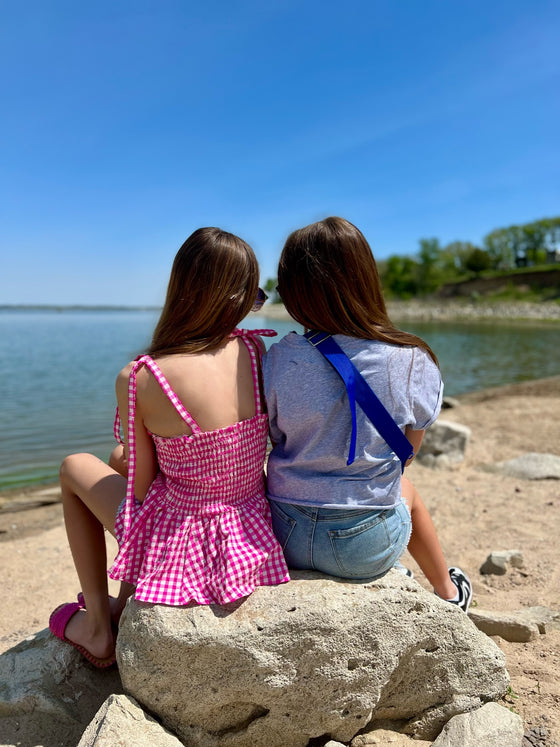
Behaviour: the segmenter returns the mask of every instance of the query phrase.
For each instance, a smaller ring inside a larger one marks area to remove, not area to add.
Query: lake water
[[[114,380],[119,370],[147,346],[159,312],[135,310],[127,311],[21,310],[0,310],[0,410],[2,427],[0,433],[0,490],[56,481],[60,462],[67,453],[89,450],[106,460],[114,444],[112,429],[115,403]],[[427,323],[405,323],[402,327],[421,336],[430,344],[440,361],[446,394],[450,395],[513,382],[560,374],[560,325],[431,322]],[[249,328],[271,327],[281,336],[294,329],[301,331],[297,324],[253,315],[242,324]],[[274,340],[266,339],[267,347]]]

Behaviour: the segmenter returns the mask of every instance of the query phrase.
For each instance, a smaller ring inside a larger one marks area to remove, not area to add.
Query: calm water
[[[2,426],[0,434],[0,490],[55,481],[61,460],[68,453],[85,450],[106,459],[114,445],[112,434],[115,401],[114,382],[117,372],[147,346],[157,315],[154,311],[55,311],[0,310],[0,410]],[[439,357],[447,395],[451,395],[506,383],[555,375],[560,372],[560,325],[497,324],[493,322],[476,324],[438,323],[408,323],[402,326],[426,339]],[[242,325],[251,328],[268,327],[276,330],[281,336],[298,326],[292,322],[284,322],[252,316]]]

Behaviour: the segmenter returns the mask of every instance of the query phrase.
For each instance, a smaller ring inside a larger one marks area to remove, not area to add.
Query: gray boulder
[[[560,612],[543,606],[534,606],[532,607],[527,607],[517,611],[517,616],[526,622],[535,624],[542,635],[552,630],[560,630]]]
[[[554,454],[544,453],[528,453],[513,459],[493,464],[483,465],[486,471],[499,473],[504,475],[527,480],[554,479],[560,479],[560,456]]]
[[[482,707],[472,712],[455,716],[446,725],[439,736],[433,743],[432,747],[505,747],[521,747],[523,742],[523,724],[519,715],[495,703],[487,703]]]
[[[134,699],[123,695],[112,695],[105,701],[79,741],[77,747],[116,747],[116,745],[145,745],[151,747],[182,747],[181,742],[141,709]]]
[[[76,649],[58,640],[47,630],[43,630],[0,655],[0,728],[3,744],[40,744],[75,745],[86,727],[105,699],[112,693],[122,693],[122,685],[116,667],[109,670],[98,670],[86,662]]]
[[[418,462],[427,467],[443,469],[453,468],[458,465],[464,460],[466,448],[471,434],[469,427],[457,423],[438,419],[425,433],[421,449],[417,458]]]
[[[503,612],[487,611],[477,608],[474,610],[469,611],[469,616],[478,629],[490,636],[498,636],[505,640],[512,642],[528,642],[539,637],[539,629],[536,623],[515,613],[507,613]]]
[[[502,697],[509,682],[503,654],[490,638],[478,631],[465,614],[394,570],[381,580],[368,583],[355,583],[311,573],[295,572],[290,583],[275,587],[261,587],[245,600],[224,607],[210,606],[176,608],[129,602],[121,621],[117,652],[124,689],[187,745],[242,747],[302,747],[316,736],[347,742],[365,727],[390,723],[418,738],[433,739],[450,717]]]
[[[540,635],[552,630],[560,630],[560,612],[541,606],[535,606],[508,612],[486,611],[479,608],[469,610],[469,616],[478,629],[491,636],[498,636],[511,642],[527,642],[535,639]]]

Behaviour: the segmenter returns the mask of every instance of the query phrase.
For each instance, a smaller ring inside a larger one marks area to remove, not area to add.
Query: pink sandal
[[[75,648],[92,664],[96,667],[101,669],[111,667],[116,661],[116,655],[101,659],[95,656],[82,646],[66,638],[64,634],[67,625],[70,620],[79,610],[84,609],[84,605],[77,602],[63,604],[57,607],[52,613],[49,620],[49,628],[52,633],[62,641],[71,645]]]

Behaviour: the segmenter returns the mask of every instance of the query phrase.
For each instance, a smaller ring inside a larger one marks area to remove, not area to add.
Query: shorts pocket
[[[281,509],[278,503],[270,501],[270,505],[273,531],[283,550],[285,549],[295,526],[296,526],[296,521]]]
[[[350,528],[329,531],[329,536],[334,557],[342,575],[348,578],[373,578],[383,574],[392,567],[402,552],[401,534],[406,530],[398,517],[398,524],[401,528],[394,526],[395,522],[394,511],[383,511],[377,516]]]

